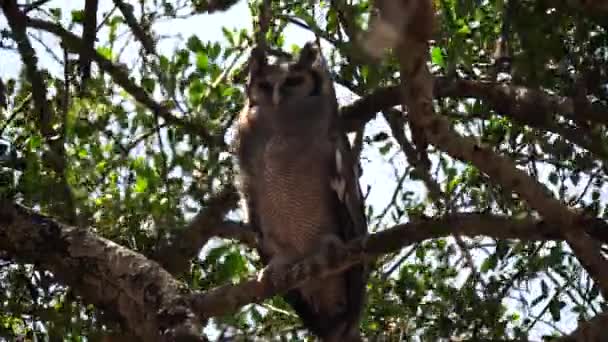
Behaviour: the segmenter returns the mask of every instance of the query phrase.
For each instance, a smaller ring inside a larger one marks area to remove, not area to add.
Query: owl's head
[[[268,63],[265,52],[255,49],[250,60],[247,94],[251,105],[277,106],[288,102],[293,99],[330,94],[333,90],[331,80],[324,60],[317,43],[309,42],[301,49],[297,60],[278,60],[273,63]]]

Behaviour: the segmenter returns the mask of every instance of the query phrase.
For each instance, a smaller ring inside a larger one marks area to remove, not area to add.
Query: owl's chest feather
[[[271,237],[277,244],[276,248],[292,250],[301,253],[306,253],[315,247],[322,235],[334,230],[333,214],[330,210],[330,191],[326,164],[328,153],[322,143],[311,141],[302,141],[293,137],[288,138],[274,137],[268,140],[262,154],[262,169],[257,172],[259,185],[257,195],[259,206],[260,223],[263,234]]]

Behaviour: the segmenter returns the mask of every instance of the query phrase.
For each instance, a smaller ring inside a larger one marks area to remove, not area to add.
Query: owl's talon
[[[334,235],[327,235],[321,239],[320,244],[320,248],[321,254],[330,260],[328,260],[330,264],[337,259],[344,257],[345,250],[346,246],[344,242],[338,237]]]

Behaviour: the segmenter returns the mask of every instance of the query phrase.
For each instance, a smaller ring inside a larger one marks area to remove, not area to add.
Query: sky
[[[184,40],[176,39],[163,39],[158,46],[160,53],[170,54],[177,46],[183,46],[187,38],[191,35],[196,35],[203,41],[223,41],[222,26],[229,28],[251,28],[252,21],[246,1],[240,1],[227,12],[194,16],[187,19],[178,19],[159,23],[153,27],[157,36],[178,35]],[[384,156],[379,153],[377,147],[364,149],[362,159],[363,175],[361,181],[364,192],[369,185],[371,189],[367,202],[377,208],[376,212],[382,210],[389,202],[397,183],[397,179],[392,166],[387,160],[393,153]],[[20,57],[14,53],[4,50],[0,50],[0,76],[4,79],[16,76],[20,69]],[[314,39],[313,34],[292,25],[285,28],[286,46],[293,44],[302,45],[307,41]],[[49,68],[53,72],[60,72],[59,65],[54,62],[50,54],[46,52],[40,43],[32,40],[33,45],[37,50],[41,65]],[[63,12],[69,15],[71,9],[81,8],[83,1],[72,1],[52,0],[45,7],[61,7]],[[380,131],[389,131],[388,127],[383,119],[380,118],[369,123],[366,127],[366,135],[371,136]],[[421,198],[425,196],[425,189],[420,182],[407,180],[405,186]],[[337,88],[339,101],[344,105],[357,99],[354,95],[342,88]],[[407,165],[404,157],[399,153],[394,160],[394,165],[403,171]],[[557,325],[567,331],[571,329],[577,321],[569,319]],[[100,0],[100,14],[108,11],[111,7],[111,1]],[[57,42],[54,38],[48,35],[38,37],[46,43],[56,46]],[[135,49],[127,50],[123,57],[126,60],[137,57]],[[483,262],[481,254],[474,254],[476,263]],[[531,288],[530,294],[532,298],[538,293],[538,289]],[[0,19],[0,28],[6,25],[3,15]],[[107,37],[103,33],[99,37]],[[548,331],[541,327],[540,331]]]

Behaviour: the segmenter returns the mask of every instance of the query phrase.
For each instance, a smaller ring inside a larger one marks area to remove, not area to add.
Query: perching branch
[[[329,255],[314,255],[289,267],[286,275],[279,283],[274,284],[264,279],[251,279],[235,285],[224,285],[200,294],[193,295],[192,300],[193,310],[203,318],[218,316],[229,314],[250,303],[257,303],[295,287],[309,279],[316,279],[343,271],[356,264],[386,254],[397,251],[409,245],[429,239],[444,237],[456,233],[462,236],[474,237],[483,235],[499,239],[517,239],[521,241],[561,240],[558,228],[534,219],[517,220],[505,217],[473,213],[471,214],[456,214],[434,219],[423,220],[413,223],[404,224],[361,238],[350,241],[343,250],[330,251]],[[605,228],[596,226],[590,229],[590,235]]]
[[[237,0],[200,0],[198,1],[192,1],[192,4],[196,13],[213,13],[217,11],[226,11],[230,9],[234,5],[239,1]]]

